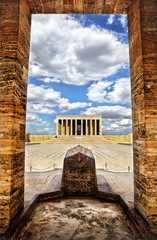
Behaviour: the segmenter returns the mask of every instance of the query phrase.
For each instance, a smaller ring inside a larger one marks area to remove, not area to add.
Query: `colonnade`
[[[57,116],[56,129],[56,135],[68,136],[73,135],[80,135],[91,136],[102,135],[102,117],[100,116],[78,116]]]

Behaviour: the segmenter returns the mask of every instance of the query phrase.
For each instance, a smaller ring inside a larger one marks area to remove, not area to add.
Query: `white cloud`
[[[88,95],[89,100],[96,102],[97,102],[101,103],[105,101],[105,96],[106,98],[107,91],[104,90],[108,89],[109,89],[109,88],[112,84],[114,82],[109,82],[102,81],[92,84],[91,85],[87,90],[88,90],[87,97]]]
[[[109,24],[113,24],[115,18],[114,14],[110,14],[107,20],[108,25]]]
[[[121,106],[117,105],[115,106],[101,106],[88,108],[87,110],[83,112],[82,110],[81,114],[84,115],[103,115],[101,116],[105,119],[130,119],[131,117],[131,109]]]
[[[61,97],[61,93],[54,90],[55,89],[44,87],[46,86],[37,86],[33,84],[29,84],[28,87],[28,92],[27,111],[29,112],[36,113],[51,114],[55,114],[54,107],[57,107],[63,111],[61,112],[67,112],[65,111],[71,110],[89,107],[93,104],[89,103],[83,102],[75,102],[71,103],[70,104],[69,99]]]
[[[29,84],[28,87],[28,102],[32,102],[34,103],[36,102],[41,103],[45,102],[44,103],[51,106],[52,107],[56,106],[59,102],[60,101],[60,97],[61,93],[53,90],[52,88],[45,88],[47,87],[40,85],[42,86],[37,86],[33,84]]]
[[[103,125],[103,134],[119,134],[117,135],[124,134],[128,134],[132,133],[132,119],[124,119],[120,120],[116,120],[115,123],[113,120],[113,124],[111,120],[109,126]],[[103,122],[104,124],[108,122],[109,121],[105,121],[105,119]]]
[[[85,115],[102,115],[103,123],[102,128],[103,126],[103,134],[126,134],[131,133],[132,129],[131,109],[121,106],[117,105],[115,106],[101,106],[88,108],[88,109],[80,114]]]
[[[127,15],[121,15],[118,19],[124,29],[125,28],[127,27]]]
[[[110,102],[114,103],[118,103],[123,104],[132,102],[131,101],[131,93],[130,78],[124,78],[120,79],[116,80],[116,81],[113,87],[113,91],[109,92],[108,91],[107,100]]]
[[[64,110],[61,112],[69,111],[67,110],[72,110],[81,108],[85,108],[90,106],[92,105],[91,103],[81,102],[76,102],[70,103],[68,99],[62,99],[62,100],[59,105],[59,108]]]
[[[59,83],[60,81],[60,80],[55,78],[51,78],[45,77],[47,78],[39,78],[37,79],[46,83],[54,82]]]
[[[48,123],[45,121],[44,121],[40,118],[39,117],[37,114],[27,113],[26,120],[27,125],[31,125],[40,126],[47,125],[47,126],[50,124]]]
[[[40,104],[36,103],[28,103],[27,106],[27,111],[29,112],[36,113],[49,114],[53,114],[56,112],[52,109],[47,107],[46,108],[44,104],[38,103]]]
[[[119,41],[117,36],[105,29],[98,28],[93,25],[89,27],[85,27],[71,16],[67,15],[56,15],[33,15],[31,45],[31,50],[30,75],[36,77],[45,77],[45,81],[49,81],[53,79],[61,80],[65,83],[77,85],[83,85],[93,81],[99,81],[104,77],[106,77],[116,73],[120,69],[125,67],[128,65],[129,61],[128,45]]]
[[[102,81],[92,84],[91,85],[87,90],[88,90],[87,97],[88,95],[89,100],[101,103],[103,102],[107,102],[119,104],[123,104],[130,103],[131,101],[131,94],[130,79],[128,78],[123,78],[116,80],[114,84],[112,83],[114,82],[108,82]],[[112,87],[112,91],[111,89],[111,85],[113,85]]]

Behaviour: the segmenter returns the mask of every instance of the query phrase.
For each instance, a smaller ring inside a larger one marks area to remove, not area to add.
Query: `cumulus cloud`
[[[130,78],[124,78],[120,79],[116,80],[116,81],[113,87],[113,91],[108,92],[107,96],[107,100],[110,102],[115,103],[122,103],[120,104],[130,103],[131,101],[131,93]]]
[[[86,111],[82,112],[82,115],[102,115],[103,123],[103,134],[126,134],[131,133],[132,129],[132,128],[131,109],[121,106],[117,105],[115,106],[101,106],[88,108]]]
[[[56,106],[59,102],[60,101],[60,97],[61,93],[56,91],[53,90],[55,89],[44,87],[46,86],[39,85],[41,86],[37,86],[33,84],[29,84],[28,87],[28,102],[31,102],[36,103],[34,102],[43,103],[43,101],[46,105],[50,105],[52,107]]]
[[[119,134],[117,135],[124,134],[128,134],[132,133],[132,119],[127,119],[117,120],[112,122],[111,118],[110,120],[110,124],[108,126],[104,125],[103,125],[102,129],[103,127],[103,134]],[[105,124],[109,122],[109,121],[104,120],[103,123]]]
[[[55,112],[54,110],[48,107],[47,108],[44,104],[38,103],[40,104],[36,103],[28,103],[27,106],[27,111],[30,112],[35,113],[50,114],[54,114]]]
[[[119,22],[124,29],[127,27],[127,15],[123,14],[124,15],[119,15],[118,19],[116,16],[117,15],[111,14],[110,14],[107,20],[107,24],[108,24],[112,25],[115,21],[115,24],[119,24]],[[118,22],[116,22],[117,19]]]
[[[29,112],[36,113],[51,114],[55,114],[54,107],[58,107],[62,112],[65,112],[69,110],[79,109],[88,107],[92,105],[91,103],[81,102],[75,102],[71,103],[70,104],[69,99],[61,97],[61,93],[45,86],[37,86],[33,84],[29,84],[28,87],[28,92],[27,111]]]
[[[92,84],[91,85],[87,90],[88,90],[87,97],[88,95],[89,100],[101,103],[106,102],[114,103],[119,104],[123,104],[130,103],[131,101],[131,94],[130,79],[128,78],[122,78],[117,80],[113,83],[114,82],[108,82],[102,81]],[[112,89],[111,87],[112,84]]]
[[[81,102],[77,102],[69,103],[69,100],[67,99],[62,99],[61,104],[60,102],[59,107],[61,110],[62,108],[64,112],[70,110],[78,109],[81,108],[85,108],[92,105],[91,103]]]
[[[30,71],[28,75],[41,78],[44,77],[45,81],[53,81],[53,79],[61,80],[65,83],[77,85],[83,85],[93,81],[99,81],[104,77],[110,76],[111,74],[115,74],[118,70],[127,66],[129,62],[128,45],[118,40],[117,36],[105,29],[98,28],[94,25],[87,27],[84,26],[73,17],[68,15],[51,15],[33,15],[32,28],[30,63]]]
[[[115,17],[115,15],[114,14],[110,14],[107,20],[108,25],[109,24],[113,24]]]
[[[124,29],[125,28],[127,27],[127,15],[121,15],[118,19]]]
[[[47,125],[47,126],[50,124],[48,123],[45,121],[44,121],[40,118],[39,117],[37,114],[29,113],[27,113],[26,119],[26,123],[29,125],[33,125],[40,126]]]
[[[107,119],[131,119],[131,109],[118,105],[114,106],[101,106],[88,108],[87,110],[83,112],[82,110],[81,114],[84,115],[102,115],[102,118]]]
[[[89,85],[91,86],[87,89],[88,91],[87,95],[89,99],[90,100],[96,102],[103,103],[101,102],[105,102],[105,98],[107,94],[107,91],[105,90],[109,90],[110,86],[114,83],[113,82],[109,82],[101,81],[96,83]]]
[[[44,78],[39,78],[37,79],[44,82],[47,83],[53,82],[52,83],[54,82],[59,83],[61,81],[59,79],[46,77]]]

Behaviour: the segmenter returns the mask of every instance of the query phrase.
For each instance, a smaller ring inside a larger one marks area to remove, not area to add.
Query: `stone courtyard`
[[[103,175],[107,181],[114,192],[123,196],[127,201],[134,202],[133,177],[133,173],[132,144],[121,144],[106,140],[102,137],[97,138],[97,143],[94,139],[88,138],[73,138],[73,144],[70,139],[65,140],[64,138],[60,138],[42,142],[43,143],[26,143],[25,176],[25,204],[32,199],[33,196],[38,193],[44,192],[55,176],[62,173],[63,163],[64,158],[67,150],[76,146],[80,143],[83,146],[91,150],[92,150],[94,157],[96,161],[96,165],[97,175]],[[130,172],[128,172],[128,166],[130,166]],[[107,169],[105,164],[105,163],[107,163]]]

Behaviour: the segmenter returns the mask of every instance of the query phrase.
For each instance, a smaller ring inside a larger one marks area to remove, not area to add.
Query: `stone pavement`
[[[42,172],[43,171],[54,170],[54,163],[56,168],[63,168],[63,161],[66,153],[68,149],[72,148],[78,145],[78,143],[73,142],[65,143],[53,143],[48,143],[32,144],[26,145],[26,151],[25,170],[26,172],[30,171],[30,166],[32,167],[32,171]],[[93,153],[96,161],[96,168],[105,168],[105,163],[107,163],[108,170],[117,171],[128,172],[128,166],[131,166],[131,172],[133,168],[132,153],[132,145],[121,144],[104,141],[103,143],[102,141],[98,143],[96,142],[85,142],[79,143],[83,146],[90,149]]]
[[[133,202],[133,172],[128,173],[128,166],[131,166],[131,172],[133,168],[132,153],[132,146],[130,145],[114,143],[110,141],[105,141],[101,138],[97,138],[97,142],[94,142],[94,138],[89,140],[88,138],[83,139],[77,138],[72,142],[69,140],[68,144],[65,140],[59,139],[55,139],[52,141],[46,141],[42,143],[38,144],[36,143],[26,144],[25,171],[25,203],[31,200],[32,197],[37,193],[44,192],[52,180],[54,176],[62,173],[63,161],[66,153],[68,149],[72,148],[80,143],[83,146],[92,150],[94,156],[96,161],[97,174],[104,176],[114,192],[120,194],[127,200]],[[104,171],[105,167],[105,163],[107,163],[107,171]],[[30,165],[32,171],[30,173]]]

